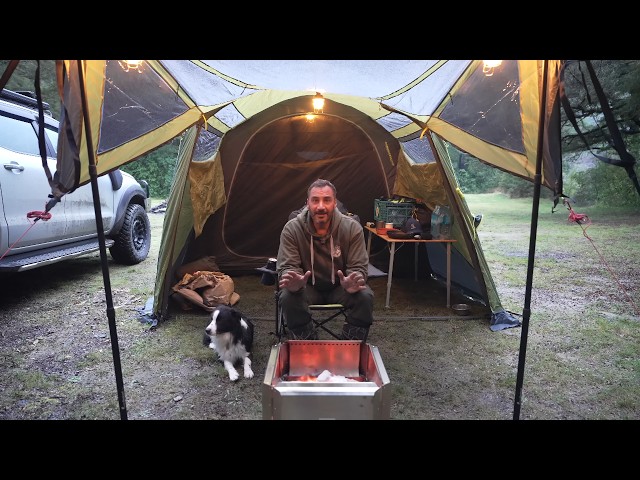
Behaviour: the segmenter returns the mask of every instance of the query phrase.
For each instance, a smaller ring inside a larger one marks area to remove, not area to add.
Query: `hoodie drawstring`
[[[310,237],[311,268],[312,276],[312,285],[315,285],[314,254],[314,237],[312,234]],[[334,247],[333,236],[334,235],[330,234],[330,253],[332,265],[331,272],[331,283],[335,284],[334,256],[333,257]]]
[[[314,249],[313,234],[311,234],[310,237],[310,243],[311,263],[312,281],[312,285],[315,285],[315,281],[314,260]]]
[[[331,274],[331,281],[332,285],[335,285],[335,277],[334,262],[334,258],[333,254],[334,250],[333,236],[331,234],[330,236],[330,254],[332,263]]]

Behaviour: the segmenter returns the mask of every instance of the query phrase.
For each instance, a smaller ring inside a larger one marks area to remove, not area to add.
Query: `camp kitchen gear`
[[[272,347],[262,387],[263,419],[389,419],[391,398],[390,382],[377,347],[361,341],[288,340]],[[319,378],[333,378],[337,381],[320,381]]]
[[[452,308],[454,312],[458,315],[463,316],[469,315],[471,313],[471,309],[469,305],[465,304],[455,304],[450,308]]]
[[[394,228],[401,228],[405,221],[412,216],[416,204],[413,202],[402,200],[394,200],[374,199],[374,220],[379,221],[383,221],[386,223],[392,223]]]

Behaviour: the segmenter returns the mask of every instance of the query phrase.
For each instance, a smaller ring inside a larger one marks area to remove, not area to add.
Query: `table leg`
[[[419,243],[414,243],[414,281],[417,281],[418,257],[418,247]]]
[[[370,253],[372,236],[372,232],[370,231],[368,231],[367,248],[367,256],[370,257]]]
[[[393,270],[395,250],[395,242],[391,242],[390,258],[389,263],[388,279],[387,284],[386,303],[385,307],[389,309],[390,293],[392,281]]]
[[[450,306],[450,300],[451,278],[451,242],[446,242],[447,248],[447,302],[447,308],[451,307]]]

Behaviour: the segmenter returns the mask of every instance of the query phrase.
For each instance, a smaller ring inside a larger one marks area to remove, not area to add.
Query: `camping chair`
[[[309,305],[315,334],[322,330],[336,339],[341,340],[341,334],[329,328],[327,324],[335,319],[341,319],[346,323],[347,314],[350,308],[340,304],[313,304]],[[277,281],[276,262],[276,258],[270,258],[266,266],[256,269],[263,273],[261,280],[262,285],[275,285],[274,299],[275,303],[275,334],[280,342],[286,333],[286,320],[279,307],[279,298],[280,292],[279,285]],[[339,326],[341,333],[342,322]]]

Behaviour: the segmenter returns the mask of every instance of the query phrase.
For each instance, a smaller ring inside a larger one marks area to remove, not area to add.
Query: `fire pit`
[[[377,347],[359,341],[289,340],[272,347],[262,388],[263,419],[388,419],[390,412],[390,383]]]

